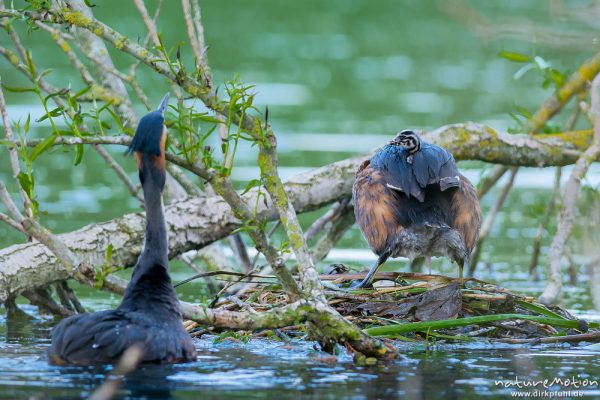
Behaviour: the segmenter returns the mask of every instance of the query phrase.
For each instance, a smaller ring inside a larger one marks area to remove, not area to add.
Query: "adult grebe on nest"
[[[353,198],[356,220],[371,248],[378,258],[362,281],[351,286],[355,288],[364,288],[369,286],[376,271],[390,257],[406,257],[412,260],[417,257],[427,257],[429,269],[431,256],[445,256],[458,263],[461,285],[463,280],[463,266],[467,263],[477,241],[480,219],[480,207],[475,189],[469,180],[459,173],[453,156],[446,150],[436,145],[423,142],[418,134],[410,130],[405,130],[359,167],[353,187]]]
[[[164,114],[168,101],[167,94],[157,110],[149,113],[141,119],[128,151],[135,156],[143,189],[146,215],[146,226],[144,246],[135,266],[132,276],[120,305],[116,309],[87,314],[78,314],[63,320],[52,330],[52,342],[47,354],[52,364],[76,364],[83,365],[116,362],[125,350],[135,344],[142,347],[144,354],[141,362],[152,363],[169,363],[188,362],[196,360],[195,344],[183,327],[180,306],[168,272],[168,242],[163,210],[162,193],[165,183],[165,148],[166,130],[164,124]]]

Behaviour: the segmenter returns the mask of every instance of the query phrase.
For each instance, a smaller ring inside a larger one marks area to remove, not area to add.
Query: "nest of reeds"
[[[321,279],[326,285],[325,293],[331,306],[344,316],[374,336],[403,340],[422,340],[471,341],[484,339],[510,343],[531,343],[600,341],[600,327],[598,323],[577,319],[563,308],[556,306],[545,306],[536,302],[535,298],[511,292],[497,285],[472,278],[464,280],[462,287],[458,280],[444,276],[394,272],[376,273],[372,289],[348,290],[335,290],[354,280],[365,278],[363,273],[349,274],[344,273],[321,275]],[[288,304],[290,300],[287,294],[272,284],[263,283],[245,291],[242,296],[226,297],[217,303],[215,307],[236,311],[260,312]],[[274,331],[255,332],[259,336],[268,336],[272,334],[293,336],[304,334],[303,326],[293,326]],[[199,329],[189,324],[188,330],[198,333],[209,332],[209,328]]]

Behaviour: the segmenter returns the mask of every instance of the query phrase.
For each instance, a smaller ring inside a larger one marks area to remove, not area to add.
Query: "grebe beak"
[[[157,111],[159,111],[164,117],[164,114],[168,105],[168,102],[170,95],[168,92],[164,97],[159,106],[157,109]]]

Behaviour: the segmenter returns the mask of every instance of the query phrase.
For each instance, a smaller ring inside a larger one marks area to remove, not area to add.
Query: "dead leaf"
[[[462,297],[459,283],[455,282],[448,285],[427,291],[419,296],[419,301],[416,307],[415,317],[419,320],[423,321],[427,321],[449,319],[455,319],[460,311],[462,304]]]
[[[457,317],[462,305],[461,292],[460,287],[458,283],[452,283],[445,286],[432,289],[419,295],[410,297],[399,301],[371,301],[358,305],[356,309],[366,313],[383,317],[404,317],[414,312],[415,318],[421,321],[426,321],[448,319],[453,319]]]

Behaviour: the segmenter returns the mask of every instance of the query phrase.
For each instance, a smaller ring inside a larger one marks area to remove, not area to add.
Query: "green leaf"
[[[24,132],[26,136],[29,131],[30,123],[30,115],[28,112],[28,116],[26,122],[24,126]]]
[[[18,145],[13,141],[4,139],[0,139],[0,146],[5,146],[11,148],[17,149],[18,147]]]
[[[205,122],[218,124],[222,122],[217,118],[207,114],[199,113],[194,113],[193,116],[194,120],[199,120]]]
[[[110,242],[106,250],[106,260],[109,265],[111,264],[111,259],[113,251],[113,246]]]
[[[249,191],[253,188],[256,187],[260,186],[262,183],[260,179],[254,179],[250,181],[244,190],[241,194],[242,195],[246,194]]]
[[[503,50],[497,55],[499,56],[513,62],[527,62],[532,61],[530,57],[524,54],[516,52],[507,51]]]
[[[82,160],[84,153],[84,148],[83,144],[78,144],[75,146],[76,150],[76,154],[74,164],[76,166],[80,164]]]
[[[551,83],[554,84],[555,88],[558,89],[562,87],[565,82],[567,78],[566,75],[559,71],[553,68],[546,69],[544,85],[547,86]]]
[[[91,90],[91,86],[87,86],[82,89],[74,94],[71,98],[75,99],[81,96]]]
[[[54,145],[56,139],[56,135],[51,135],[45,139],[34,147],[30,155],[30,161],[32,162],[40,155],[44,152],[46,151]]]
[[[111,108],[106,108],[106,111],[110,114],[117,124],[118,125],[121,132],[125,132],[124,126],[123,125],[120,119],[115,113],[115,112],[110,109]]]
[[[217,125],[213,126],[203,135],[202,136],[200,142],[202,143],[208,139],[208,138],[216,128],[216,126]]]
[[[30,51],[26,51],[26,59],[29,71],[31,77],[36,77],[37,75],[35,67],[31,56],[31,52]]]
[[[35,121],[37,122],[41,122],[50,117],[57,117],[62,115],[63,113],[63,109],[62,107],[58,107],[54,109],[49,111],[44,115]]]
[[[32,198],[33,190],[34,186],[33,177],[30,175],[23,172],[20,172],[17,178],[22,189],[27,193],[30,198]]]
[[[65,95],[65,91],[63,90],[59,90],[59,91],[52,93],[51,93],[44,98],[44,102],[46,102],[50,99],[54,97],[61,96]]]
[[[12,92],[20,93],[29,92],[36,92],[36,89],[34,88],[24,88],[12,87],[5,85],[7,84],[2,84],[2,87],[6,90]]]
[[[520,306],[524,308],[537,313],[541,315],[544,315],[551,318],[555,318],[567,320],[567,318],[558,314],[539,304],[531,303],[521,300],[516,300],[516,303]]]
[[[112,106],[112,102],[107,102],[109,103],[106,103],[101,107],[97,110],[98,115],[99,114],[106,109],[111,106]]]
[[[517,133],[519,128],[523,126],[524,122],[521,116],[513,112],[509,112],[509,115],[517,125],[517,128],[508,128],[514,130],[514,132],[510,132],[509,130],[509,133]]]
[[[515,107],[518,114],[528,119],[530,119],[532,116],[531,112],[525,108],[521,106],[516,105]]]
[[[44,69],[46,70],[42,71],[38,77],[39,80],[40,78],[40,80],[44,77],[49,74],[54,70],[51,69]]]
[[[545,316],[536,316],[521,314],[497,314],[495,315],[490,315],[470,317],[448,320],[443,320],[408,323],[401,323],[394,325],[374,327],[362,330],[368,334],[374,336],[386,335],[410,332],[422,332],[430,329],[435,330],[452,328],[456,327],[495,322],[500,321],[521,319],[540,323],[557,327],[570,328],[576,329],[580,328],[580,321],[576,320],[566,320],[562,318],[553,318]],[[600,326],[600,323],[590,321],[587,325],[591,328],[596,328]]]

